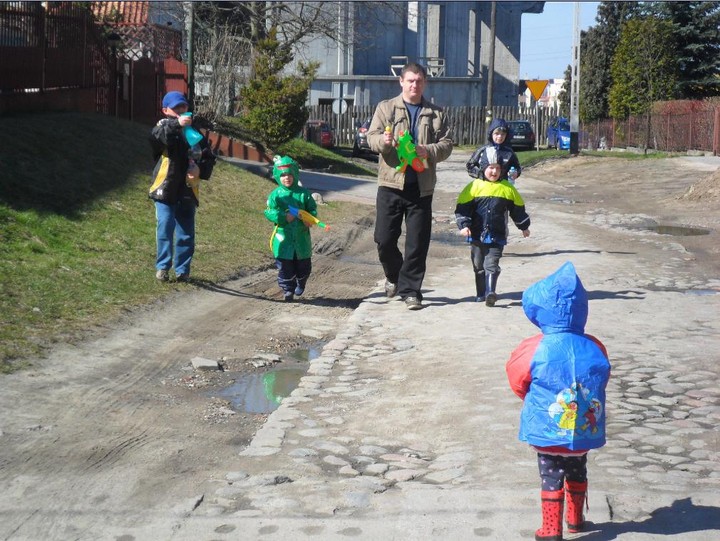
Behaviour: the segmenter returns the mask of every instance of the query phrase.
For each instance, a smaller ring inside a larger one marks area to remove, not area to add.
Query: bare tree
[[[196,109],[204,117],[212,121],[222,117],[235,115],[235,100],[240,88],[245,85],[250,75],[249,63],[252,56],[252,46],[248,41],[238,36],[234,28],[227,26],[215,26],[206,30],[195,38],[195,77],[197,90]]]

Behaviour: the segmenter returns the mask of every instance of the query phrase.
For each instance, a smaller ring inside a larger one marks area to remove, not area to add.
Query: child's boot
[[[491,272],[485,272],[486,278],[486,295],[485,300],[486,306],[490,307],[494,306],[497,300],[496,288],[497,284],[498,277],[500,273],[499,271],[490,273]]]
[[[535,532],[535,541],[563,541],[562,533],[563,523],[564,490],[557,491],[541,491],[542,513],[542,527]]]
[[[486,284],[485,275],[484,271],[479,273],[475,273],[476,297],[476,302],[484,302],[485,298]]]
[[[574,533],[582,531],[584,526],[583,506],[586,502],[587,485],[587,481],[583,482],[568,481],[565,482],[566,497],[567,497],[565,518],[569,532]]]
[[[284,301],[287,302],[293,302],[294,298],[294,296],[293,291],[285,291],[284,294]]]

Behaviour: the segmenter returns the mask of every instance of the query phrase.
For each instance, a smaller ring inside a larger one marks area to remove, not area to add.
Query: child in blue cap
[[[195,215],[199,202],[199,179],[209,179],[215,161],[206,139],[193,146],[186,139],[183,129],[192,125],[192,117],[187,115],[189,104],[184,94],[177,91],[170,91],[162,98],[162,111],[165,116],[152,130],[150,140],[156,165],[153,172],[152,184],[149,190],[149,197],[154,201],[156,214],[156,278],[161,281],[169,280],[169,270],[174,267],[177,281],[188,281],[195,247]]]

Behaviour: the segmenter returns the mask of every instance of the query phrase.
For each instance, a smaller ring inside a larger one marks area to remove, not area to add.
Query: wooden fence
[[[160,116],[160,99],[167,90],[187,91],[187,66],[173,57],[180,55],[180,33],[153,26],[116,28],[122,39],[120,46],[111,46],[93,17],[88,4],[76,2],[0,2],[0,113],[34,112],[59,110],[101,113],[153,125]],[[139,43],[143,44],[142,55],[136,55]]]

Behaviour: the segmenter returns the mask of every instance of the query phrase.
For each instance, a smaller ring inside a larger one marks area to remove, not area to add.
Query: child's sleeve
[[[516,189],[514,193],[514,198],[510,206],[509,211],[510,216],[517,228],[524,231],[530,228],[531,221],[525,207],[524,202]]]
[[[529,389],[532,380],[532,376],[530,368],[532,359],[539,343],[544,335],[540,334],[524,340],[520,344],[511,354],[509,359],[506,364],[506,371],[510,387],[517,396],[524,399]]]
[[[472,214],[476,205],[475,192],[474,188],[476,183],[477,182],[473,181],[468,183],[458,196],[455,212],[456,223],[459,230],[461,230],[466,227],[470,227],[472,220]]]
[[[156,161],[165,150],[175,146],[179,143],[182,133],[181,127],[177,119],[163,118],[152,128],[149,140],[152,148],[154,158]]]
[[[266,208],[264,212],[266,218],[270,221],[278,225],[282,226],[287,225],[287,221],[285,215],[286,211],[278,206],[277,199],[275,192],[273,192],[269,195]]]
[[[471,157],[466,163],[466,169],[469,175],[474,178],[482,178],[482,173],[484,169],[480,166],[481,159],[481,155],[485,147],[481,146],[475,150]]]

